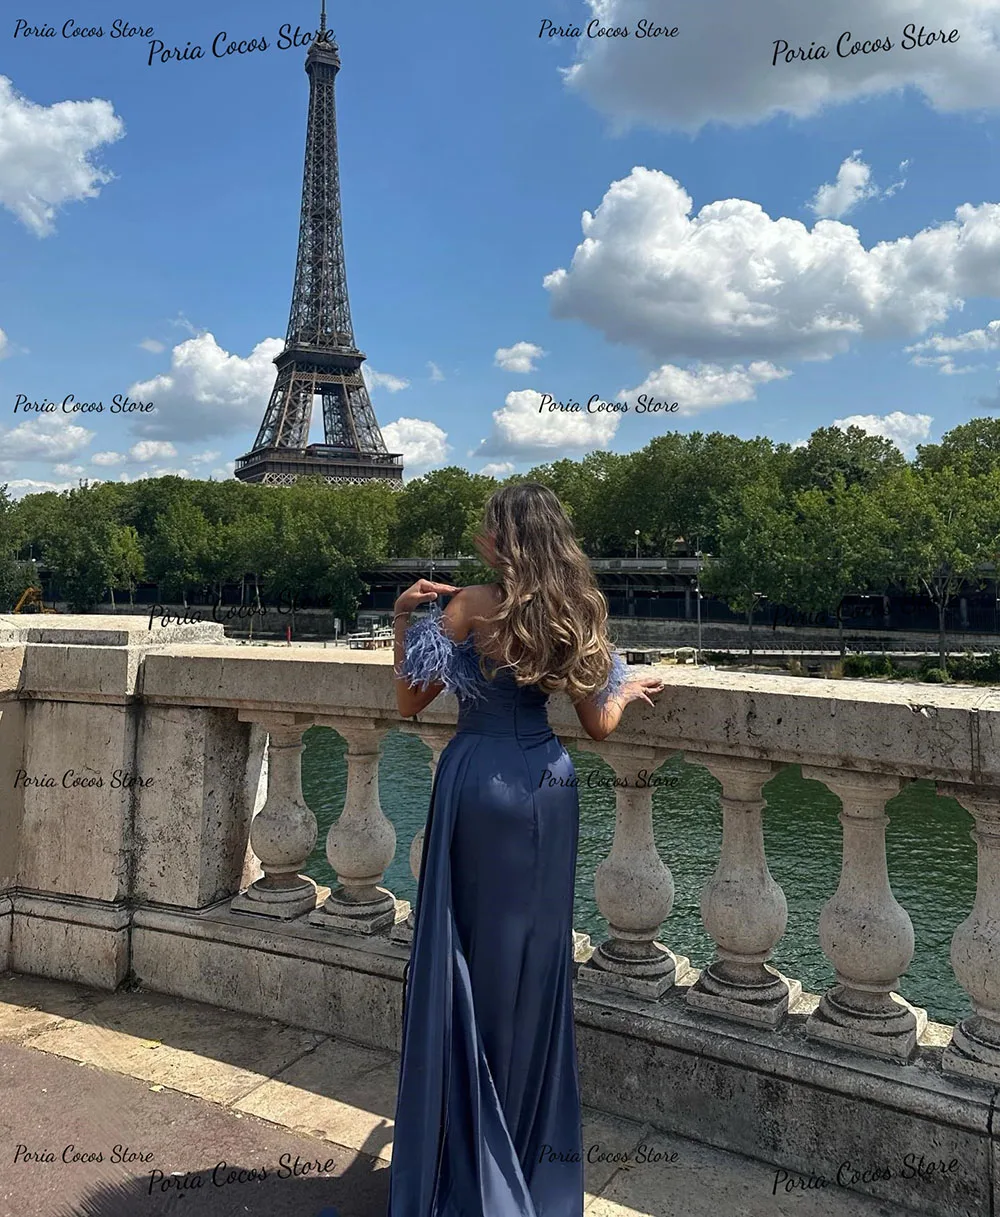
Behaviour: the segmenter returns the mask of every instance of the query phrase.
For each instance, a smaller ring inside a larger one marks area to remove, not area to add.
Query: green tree
[[[422,556],[414,553],[413,546],[422,535],[432,531],[443,538],[443,556],[451,556],[470,551],[473,536],[480,526],[486,500],[497,487],[496,480],[453,466],[433,471],[408,483],[398,495],[398,523],[395,528],[392,544],[394,555],[403,557]]]
[[[789,576],[795,550],[795,520],[785,501],[782,489],[774,477],[764,477],[747,484],[735,496],[731,507],[721,512],[716,524],[717,549],[701,576],[702,589],[725,600],[734,611],[745,613],[747,618],[749,659],[753,657],[753,621],[758,607],[763,598],[775,603],[786,603],[790,591]]]
[[[17,555],[24,542],[24,523],[17,506],[8,495],[8,486],[5,482],[0,488],[0,601],[8,611],[13,608],[26,588],[36,584],[36,570],[32,563],[18,560]]]
[[[944,465],[939,469],[904,468],[880,488],[881,507],[886,519],[890,521],[889,539],[894,556],[896,581],[910,590],[924,590],[938,611],[939,666],[947,671],[946,615],[949,606],[965,586],[981,587],[986,584],[983,567],[996,562],[1000,550],[1000,469],[978,477],[964,465]]]
[[[841,656],[846,652],[841,605],[846,595],[885,590],[892,578],[893,556],[889,536],[889,523],[880,501],[859,482],[848,484],[842,472],[835,471],[828,491],[817,487],[801,491],[792,498],[791,508],[796,520],[788,556],[787,587],[788,605],[806,613],[833,612],[838,620],[838,640]]]
[[[64,598],[73,612],[87,612],[100,603],[111,581],[115,525],[109,515],[92,511],[87,490],[82,488],[63,492],[45,522],[42,540],[46,561]]]
[[[42,560],[45,556],[45,539],[47,535],[49,522],[60,509],[61,493],[54,491],[47,491],[36,494],[27,495],[14,505],[14,514],[19,542],[19,555],[23,558]]]
[[[151,577],[160,586],[161,594],[171,599],[179,595],[187,608],[189,589],[204,586],[206,582],[206,568],[210,569],[210,559],[212,542],[210,526],[200,508],[179,495],[169,501],[163,513],[155,518],[147,553],[147,566]]]
[[[782,445],[780,454],[784,469],[784,486],[791,493],[812,488],[830,491],[838,474],[847,486],[858,484],[869,488],[879,484],[893,473],[906,467],[906,460],[894,443],[887,438],[871,434],[853,425],[847,428],[827,427],[815,430],[805,445],[795,449]]]
[[[626,552],[625,531],[629,525],[632,509],[625,501],[631,484],[633,456],[595,450],[579,460],[564,459],[532,469],[523,479],[508,479],[536,481],[549,487],[559,498],[572,521],[580,546],[591,556],[612,556]]]
[[[143,579],[145,572],[145,559],[137,530],[129,525],[113,525],[111,537],[110,567],[109,572],[110,579],[109,586],[112,609],[115,612],[114,588],[124,588],[128,591],[130,605],[134,605],[134,591],[137,583]]]
[[[341,553],[332,543],[323,521],[315,514],[295,509],[293,504],[286,500],[280,504],[276,521],[274,541],[265,576],[276,597],[286,599],[291,610],[291,626],[295,629],[295,612],[304,593],[313,592],[327,601],[339,616],[350,619],[356,615],[358,602],[365,589],[352,559]]]
[[[918,468],[937,471],[949,465],[964,465],[973,475],[985,475],[1000,467],[1000,419],[988,416],[973,419],[952,429],[943,435],[938,445],[918,445],[916,464]]]

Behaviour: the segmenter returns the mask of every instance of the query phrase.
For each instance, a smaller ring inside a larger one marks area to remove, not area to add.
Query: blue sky
[[[338,111],[347,271],[356,338],[367,357],[374,406],[391,448],[403,452],[409,477],[446,463],[501,473],[599,448],[628,452],[668,429],[713,430],[797,442],[819,427],[852,421],[895,439],[906,453],[972,417],[997,412],[1000,319],[1000,2],[912,3],[902,17],[894,0],[845,0],[832,18],[780,0],[744,5],[671,0],[507,0],[501,5],[331,3],[329,19],[341,50]],[[140,19],[118,4],[31,5],[31,27],[52,26],[56,37],[15,36],[16,16],[0,19],[0,471],[14,492],[176,472],[224,478],[256,437],[286,326],[295,257],[307,96],[303,49],[278,49],[279,27],[315,29],[319,5],[175,0],[168,15]],[[148,65],[150,37],[110,38],[119,17],[172,47],[202,46],[205,58]],[[628,412],[538,411],[543,393],[560,402],[627,401]],[[209,47],[222,30],[230,41],[265,37],[269,49],[215,59]],[[904,47],[906,22],[960,36],[950,44]],[[835,45],[847,29],[852,41],[888,37],[891,49],[838,56]],[[829,56],[772,64],[776,39]],[[110,415],[116,393],[156,405],[153,414]],[[629,28],[629,37],[587,37],[586,26],[599,10],[602,25]],[[639,18],[679,29],[673,38],[637,38]],[[68,393],[105,411],[69,416],[60,407]],[[676,413],[637,413],[638,396],[679,405]],[[543,18],[583,35],[538,38]],[[14,413],[18,396],[61,409]],[[62,37],[65,20],[104,36]]]

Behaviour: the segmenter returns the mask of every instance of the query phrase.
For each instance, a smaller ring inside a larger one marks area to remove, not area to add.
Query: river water
[[[915,957],[898,990],[912,1004],[926,1008],[929,1019],[952,1024],[970,1013],[969,1001],[952,974],[948,952],[955,927],[969,915],[975,896],[976,850],[970,835],[974,820],[955,800],[938,797],[929,781],[911,782],[888,806],[887,850],[890,881],[895,895],[913,920],[916,942]],[[840,801],[820,783],[803,779],[797,766],[782,769],[765,787],[764,835],[769,869],[784,891],[788,906],[787,929],[771,960],[786,976],[798,978],[808,992],[822,993],[835,981],[833,969],[819,948],[817,927],[820,909],[837,888],[841,862]],[[703,967],[713,959],[714,945],[701,924],[699,902],[702,889],[718,863],[722,822],[718,782],[703,768],[674,758],[660,767],[656,778],[676,777],[677,784],[654,788],[654,836],[661,857],[671,869],[675,886],[674,908],[658,936],[676,953],[688,956],[693,966]],[[416,882],[409,869],[409,844],[426,820],[430,791],[429,749],[417,738],[394,730],[385,739],[379,777],[381,805],[397,831],[397,851],[383,884],[399,898],[416,901]],[[586,785],[588,771],[596,782],[609,782],[614,774],[596,755],[569,749],[580,778],[580,830],[574,917],[575,929],[589,933],[595,946],[608,932],[594,901],[593,873],[612,847],[616,801],[612,789]],[[304,797],[320,823],[319,843],[306,869],[320,884],[334,885],[335,877],[324,854],[326,831],[343,809],[346,787],[345,742],[330,729],[315,727],[306,732],[302,771]]]

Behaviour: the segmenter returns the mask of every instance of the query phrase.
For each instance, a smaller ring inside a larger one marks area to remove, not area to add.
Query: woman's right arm
[[[655,705],[651,697],[662,691],[664,685],[662,679],[655,677],[643,677],[626,681],[617,692],[612,692],[608,695],[600,691],[574,704],[579,720],[590,738],[599,741],[606,738],[615,731],[619,724],[625,707],[634,700],[642,700],[651,705]]]

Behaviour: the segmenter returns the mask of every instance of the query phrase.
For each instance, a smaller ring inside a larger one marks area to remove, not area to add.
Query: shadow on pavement
[[[175,1173],[163,1181],[145,1176],[116,1183],[102,1181],[92,1185],[83,1194],[54,1211],[53,1217],[173,1217],[177,1214],[218,1217],[385,1217],[388,1194],[388,1170],[372,1170],[368,1163],[358,1159],[337,1177],[309,1178],[280,1177],[279,1166],[265,1168],[266,1178],[261,1179],[261,1168],[249,1168],[230,1165],[214,1174],[217,1181],[232,1175],[232,1182],[214,1182],[212,1168]]]

